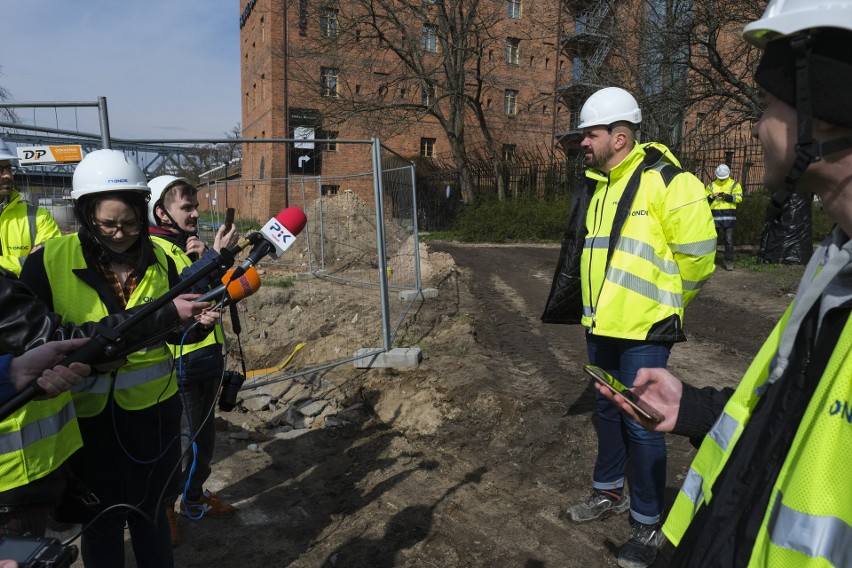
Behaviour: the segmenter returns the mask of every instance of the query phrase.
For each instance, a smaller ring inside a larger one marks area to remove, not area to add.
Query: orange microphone
[[[217,301],[225,304],[233,302],[237,302],[255,293],[261,286],[261,281],[256,269],[252,266],[247,269],[244,274],[233,280],[231,280],[235,268],[228,270],[221,280],[222,284],[216,288],[208,292],[193,301],[197,302],[204,302]]]

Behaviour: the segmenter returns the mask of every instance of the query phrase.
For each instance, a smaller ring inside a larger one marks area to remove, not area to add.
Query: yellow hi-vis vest
[[[843,566],[852,566],[852,485],[847,478],[852,450],[852,318],[847,322],[808,406],[774,485],[748,565],[784,568]],[[754,390],[768,378],[770,364],[791,313],[789,308],[761,349],[719,418],[703,441],[678,494],[662,530],[671,542],[678,545],[699,508],[711,502],[713,485],[732,453],[759,399]]]
[[[78,417],[89,417],[97,415],[105,408],[110,391],[114,388],[114,397],[117,404],[127,410],[138,410],[150,407],[174,395],[177,391],[176,382],[171,380],[172,368],[172,357],[167,345],[163,342],[128,355],[126,364],[113,373],[94,375],[84,378],[83,382],[72,389],[75,408]],[[109,314],[98,293],[75,275],[72,270],[87,268],[78,235],[74,234],[53,239],[45,243],[44,262],[46,273],[50,281],[54,310],[63,317],[63,323],[71,322],[77,324],[89,321],[98,321]],[[127,309],[152,301],[169,290],[168,265],[164,251],[154,244],[156,262],[148,267],[145,274],[129,298]]]
[[[48,210],[22,201],[19,192],[12,190],[8,196],[8,203],[0,212],[0,266],[15,274],[20,275],[23,263],[33,247],[47,240],[61,235],[59,228]]]
[[[0,423],[0,492],[23,486],[45,476],[54,471],[65,462],[67,458],[83,445],[70,392],[64,392],[59,395],[45,400],[31,401]]]
[[[710,208],[712,212],[715,223],[721,226],[731,226],[736,220],[736,212],[737,204],[741,203],[743,198],[742,193],[742,186],[730,177],[724,180],[714,180],[706,188],[706,196],[709,198],[717,193],[721,193],[733,196],[733,202],[722,199],[715,199],[710,202]]]
[[[684,309],[713,272],[717,234],[704,193],[704,186],[694,175],[679,170],[670,180],[662,171],[666,164],[661,162],[644,170],[632,203],[622,205],[620,201],[636,168],[645,168],[645,148],[637,144],[628,156],[607,175],[592,169],[586,169],[586,175],[597,183],[586,213],[587,234],[583,248],[580,265],[583,311],[581,323],[596,335],[636,340],[647,340],[654,325],[665,320],[674,320],[674,332],[680,335]],[[615,215],[627,215],[609,264],[607,258]]]
[[[180,345],[169,345],[175,359],[186,355],[191,352],[210,345],[221,344],[225,341],[221,326],[217,323],[214,328],[213,332],[208,335],[202,340],[196,343]],[[181,273],[184,269],[192,264],[192,260],[185,253],[181,248],[164,238],[152,235],[151,240],[155,243],[161,246],[164,251],[174,260],[178,273]]]

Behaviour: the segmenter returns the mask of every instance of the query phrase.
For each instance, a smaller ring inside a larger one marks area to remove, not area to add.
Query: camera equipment
[[[5,536],[0,536],[0,559],[12,559],[18,562],[20,568],[69,568],[77,558],[79,549],[74,545],[66,545],[53,538],[49,538]]]
[[[218,406],[221,411],[228,412],[232,410],[236,407],[236,400],[238,392],[245,381],[245,376],[237,371],[226,371],[224,375],[219,397],[218,402]]]

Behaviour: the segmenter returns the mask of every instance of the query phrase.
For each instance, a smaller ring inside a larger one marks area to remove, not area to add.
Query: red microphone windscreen
[[[275,218],[282,225],[293,235],[297,235],[303,230],[307,220],[305,213],[297,207],[292,206],[281,211]]]

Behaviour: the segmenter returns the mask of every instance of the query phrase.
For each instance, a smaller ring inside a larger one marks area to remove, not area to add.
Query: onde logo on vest
[[[830,406],[829,411],[829,416],[835,416],[839,415],[852,425],[852,407],[848,401],[835,400]]]

